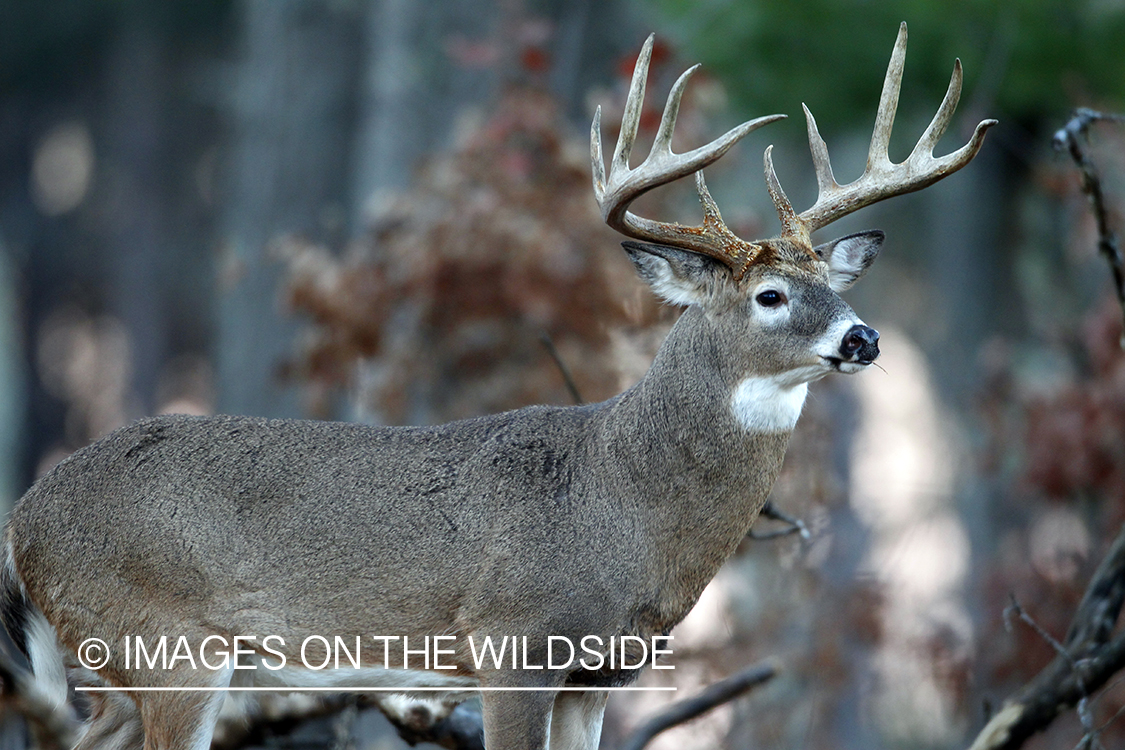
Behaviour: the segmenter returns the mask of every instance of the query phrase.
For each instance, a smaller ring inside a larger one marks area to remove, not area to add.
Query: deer
[[[959,60],[939,110],[904,163],[892,163],[887,153],[904,67],[907,33],[903,23],[886,73],[865,171],[855,182],[839,185],[812,113],[803,105],[818,187],[815,205],[798,214],[786,196],[765,149],[765,182],[783,228],[777,238],[742,240],[723,221],[701,173],[745,136],[784,115],[756,118],[685,154],[672,153],[671,139],[691,67],[673,84],[648,158],[631,168],[653,43],[650,35],[638,56],[608,176],[602,155],[599,107],[591,125],[592,186],[605,223],[629,238],[622,246],[639,274],[667,303],[685,307],[640,382],[603,403],[576,406],[538,406],[434,426],[395,427],[237,416],[162,416],[137,420],[69,456],[35,482],[12,511],[4,537],[3,620],[45,698],[63,706],[70,685],[89,688],[90,714],[76,747],[206,750],[225,691],[231,686],[428,689],[456,701],[480,690],[485,744],[491,750],[595,750],[609,689],[632,684],[640,672],[613,658],[612,648],[666,638],[746,535],[771,491],[811,383],[832,373],[857,374],[877,360],[879,336],[839,297],[873,264],[885,235],[872,229],[813,246],[812,233],[866,205],[931,185],[971,162],[995,120],[980,122],[967,144],[942,158],[932,155],[959,102],[962,78]],[[700,227],[650,220],[628,210],[638,196],[693,173],[704,217]],[[559,639],[583,645],[591,660],[543,669]],[[524,649],[520,658],[480,659],[475,644],[510,637]],[[352,663],[321,670],[336,637],[364,648]],[[159,665],[154,645],[168,637]]]

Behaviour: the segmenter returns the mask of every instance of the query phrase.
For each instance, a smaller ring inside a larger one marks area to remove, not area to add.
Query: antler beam
[[[834,179],[827,147],[808,108],[802,104],[806,116],[810,146],[818,181],[818,198],[812,207],[796,215],[777,178],[769,149],[765,153],[766,181],[783,226],[783,236],[797,236],[807,241],[812,232],[858,209],[884,199],[924,188],[964,167],[979,152],[986,131],[998,122],[992,119],[979,122],[969,142],[955,152],[942,157],[933,157],[933,149],[948,127],[960,97],[963,76],[960,61],[955,61],[952,77],[942,104],[907,159],[898,165],[889,159],[888,148],[900,91],[907,45],[907,27],[905,21],[900,28],[884,82],[865,171],[856,182],[841,186]]]
[[[671,141],[683,92],[689,79],[699,66],[692,66],[680,76],[671,89],[651,151],[638,167],[630,169],[629,160],[639,125],[654,37],[650,35],[644,45],[636,63],[618,138],[607,179],[601,148],[601,110],[599,105],[594,117],[591,130],[591,152],[594,192],[606,223],[623,234],[637,239],[684,248],[716,259],[731,267],[740,278],[758,250],[758,246],[735,236],[723,222],[717,206],[707,190],[700,170],[718,159],[738,141],[761,126],[785,117],[781,115],[766,116],[741,124],[710,143],[683,154],[674,154],[671,149]],[[694,172],[704,213],[704,225],[693,227],[647,219],[628,212],[628,207],[637,197],[654,188],[673,181]]]

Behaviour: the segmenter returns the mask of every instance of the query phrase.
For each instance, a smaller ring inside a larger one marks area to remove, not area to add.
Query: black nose
[[[844,337],[840,349],[843,358],[861,363],[868,364],[876,359],[879,354],[878,344],[879,334],[876,330],[864,325],[857,324],[850,329]]]

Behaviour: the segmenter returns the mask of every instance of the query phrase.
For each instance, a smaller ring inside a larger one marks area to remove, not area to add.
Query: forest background
[[[965,745],[995,707],[1057,655],[1039,632],[1010,616],[1013,597],[1044,631],[1062,639],[1088,581],[1125,522],[1125,379],[1120,311],[1074,162],[1052,142],[1077,106],[1125,112],[1125,3],[1120,0],[883,0],[718,1],[652,0],[371,0],[0,0],[0,502],[8,508],[35,478],[65,455],[135,417],[167,411],[423,424],[576,397],[600,401],[637,381],[678,310],[658,306],[599,219],[590,187],[587,130],[596,103],[616,122],[637,49],[651,30],[658,40],[645,123],[650,136],[670,81],[694,61],[705,65],[690,87],[676,148],[694,148],[739,121],[780,111],[791,118],[752,135],[707,175],[726,220],[746,238],[777,234],[761,171],[761,150],[773,142],[779,175],[798,208],[816,197],[799,104],[814,110],[842,182],[861,173],[880,85],[899,21],[910,24],[910,46],[891,158],[902,159],[938,105],[956,56],[966,69],[965,96],[941,153],[963,143],[979,119],[1000,119],[972,166],[928,190],[864,210],[833,227],[834,235],[876,226],[889,233],[881,259],[847,299],[882,336],[881,370],[815,384],[772,500],[808,525],[810,539],[748,540],[677,633],[676,686],[688,692],[772,656],[783,668],[766,686],[659,740],[666,747],[795,748],[950,748]],[[1105,722],[1104,744],[1125,742],[1125,690],[1113,683],[1089,698],[1090,721],[1068,713],[1027,746],[1069,749]],[[1113,228],[1125,203],[1125,124],[1094,123],[1087,148],[1102,177]],[[613,747],[659,702],[614,697],[602,746]],[[696,224],[699,210],[690,189],[668,188],[643,207],[649,213]],[[372,748],[394,737],[375,714],[355,724],[354,744]]]

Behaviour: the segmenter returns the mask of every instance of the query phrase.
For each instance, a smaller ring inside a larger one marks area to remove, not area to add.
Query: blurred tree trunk
[[[22,492],[21,452],[25,419],[26,387],[21,346],[20,313],[17,292],[18,280],[15,267],[6,247],[0,240],[0,515],[5,516]]]
[[[380,194],[408,186],[419,158],[436,149],[448,149],[453,142],[458,118],[472,108],[486,107],[497,100],[497,90],[505,83],[538,73],[537,64],[522,56],[532,48],[544,52],[545,82],[581,133],[589,126],[585,95],[592,84],[605,81],[612,61],[634,50],[647,32],[636,23],[630,4],[617,0],[595,4],[590,0],[557,0],[535,4],[534,14],[519,3],[482,3],[478,0],[451,0],[429,5],[408,0],[373,0],[366,9],[364,57],[352,185],[354,230],[362,232],[370,215],[364,210],[378,204]]]
[[[493,4],[482,4],[473,0],[450,0],[437,4],[418,3],[411,0],[376,0],[367,5],[364,22],[365,40],[352,180],[353,229],[359,234],[369,227],[370,212],[387,192],[404,190],[412,181],[416,164],[427,152],[449,148],[458,115],[468,107],[486,105],[494,96],[500,73],[494,62],[494,32],[499,11]]]
[[[298,416],[302,412],[297,392],[279,379],[279,368],[291,350],[296,328],[279,303],[281,267],[270,260],[267,246],[281,233],[298,232],[336,245],[346,227],[347,183],[350,139],[361,37],[357,6],[328,0],[245,0],[240,6],[242,47],[231,102],[232,138],[222,231],[215,347],[219,412],[270,416]]]
[[[107,96],[105,131],[109,197],[116,221],[106,225],[105,255],[109,271],[109,305],[129,331],[132,369],[131,390],[139,403],[132,404],[131,417],[153,412],[161,366],[168,353],[166,311],[162,303],[171,238],[165,210],[169,198],[164,175],[168,161],[168,132],[163,117],[167,83],[172,76],[164,52],[164,40],[142,14],[131,18],[113,37],[106,66]]]

